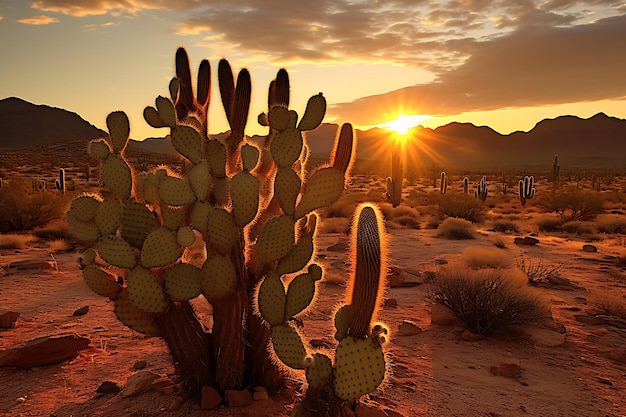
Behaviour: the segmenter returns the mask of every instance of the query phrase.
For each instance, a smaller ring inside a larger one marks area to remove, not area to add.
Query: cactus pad
[[[221,178],[226,176],[226,172],[225,168],[227,159],[226,150],[225,146],[217,140],[209,140],[206,144],[207,149],[206,149],[211,172],[214,177]]]
[[[93,265],[95,262],[97,255],[96,251],[92,248],[89,248],[84,252],[79,260],[80,264],[83,266]]]
[[[131,196],[132,186],[132,176],[131,169],[123,158],[117,154],[111,154],[102,162],[101,172],[101,176],[104,188],[112,192],[117,197],[123,200],[127,199]]]
[[[132,269],[136,264],[135,254],[131,245],[119,237],[109,235],[100,239],[97,244],[97,250],[102,259],[109,264],[122,268]]]
[[[261,229],[256,245],[258,260],[262,265],[279,259],[283,257],[290,251],[293,246],[295,237],[294,228],[294,222],[291,216],[281,216],[275,217],[267,221]]]
[[[271,338],[274,351],[277,356],[284,364],[293,369],[304,369],[307,352],[301,337],[294,328],[286,324],[279,324],[281,325],[272,326],[271,333]]]
[[[141,256],[141,265],[146,268],[162,267],[174,263],[179,257],[181,253],[180,247],[173,232],[163,227],[159,227],[148,234],[142,247]]]
[[[197,230],[203,233],[206,233],[208,229],[208,215],[211,210],[211,206],[205,202],[196,202],[193,206],[191,211],[190,218],[190,222],[193,227]]]
[[[182,155],[194,164],[198,163],[202,158],[202,138],[197,130],[190,126],[182,125],[172,128],[171,135],[171,142],[174,148]]]
[[[181,263],[175,265],[164,274],[164,280],[166,292],[169,297],[172,301],[183,301],[195,298],[200,295],[201,292],[200,269],[190,264]]]
[[[152,314],[146,312],[136,307],[130,299],[127,291],[123,291],[114,302],[114,312],[119,320],[131,329],[144,334],[152,336],[158,336],[159,332]]]
[[[251,222],[256,216],[259,204],[259,195],[260,183],[258,178],[248,172],[244,171],[235,175],[231,180],[231,197],[233,208],[233,213],[237,226],[242,227]]]
[[[129,121],[127,115],[121,111],[116,111],[109,114],[106,119],[106,122],[110,135],[113,152],[120,153],[124,150],[128,141],[130,130]]]
[[[314,264],[309,267],[309,272],[297,276],[289,285],[286,298],[285,313],[285,320],[289,320],[307,308],[311,303],[315,294],[315,282],[321,278],[321,271],[319,266]]]
[[[83,276],[86,283],[90,289],[100,295],[114,300],[122,290],[122,288],[117,281],[114,276],[97,267],[94,265],[87,265],[83,270]]]
[[[95,140],[89,143],[89,153],[94,156],[101,159],[105,159],[111,152],[109,145],[105,141],[101,140]]]
[[[290,127],[281,131],[274,137],[270,146],[270,150],[273,158],[277,165],[281,167],[290,167],[299,157],[302,151],[303,145],[303,140],[301,132],[294,127]]]
[[[373,343],[371,339],[355,339],[351,337],[346,337],[339,343],[336,353],[336,359],[334,379],[334,390],[336,395],[341,399],[349,401],[357,400],[360,396],[375,391],[385,378],[385,359],[384,354],[381,348]]]
[[[306,379],[310,386],[316,389],[321,389],[332,380],[333,369],[331,359],[327,356],[321,353],[317,353],[312,356],[312,362],[306,371]]]
[[[238,236],[238,229],[233,216],[231,213],[222,208],[212,208],[208,215],[207,229],[210,241],[218,252],[227,255],[237,240]]]
[[[258,299],[258,310],[264,320],[273,326],[279,325],[284,321],[286,297],[284,286],[278,274],[270,272],[259,287],[257,301]]]
[[[226,177],[218,177],[214,179],[213,196],[217,205],[225,206],[229,204],[230,188],[230,178]]]
[[[187,247],[192,246],[196,239],[196,236],[194,232],[192,227],[188,226],[182,226],[177,230],[176,235],[177,243],[181,246]]]
[[[274,180],[274,193],[278,199],[279,204],[284,213],[289,215],[293,215],[297,198],[300,193],[301,187],[301,180],[297,173],[290,168],[283,167],[279,167]]]
[[[157,110],[153,106],[149,106],[144,109],[143,115],[145,120],[150,126],[156,128],[165,127],[169,126],[161,119]]]
[[[229,295],[235,290],[237,277],[236,272],[229,258],[220,254],[216,254],[206,260],[202,268],[201,275],[201,281],[202,291],[207,298],[220,298]]]
[[[81,195],[73,200],[70,206],[69,210],[76,219],[85,222],[92,220],[95,218],[97,210],[101,202],[93,196],[87,195]]]
[[[198,201],[206,201],[211,183],[211,179],[209,171],[209,166],[207,160],[201,160],[191,168],[188,173],[188,177],[190,185]]]
[[[334,338],[338,341],[340,341],[345,338],[348,333],[350,321],[351,321],[351,310],[349,305],[345,304],[337,310],[335,314],[334,323],[336,331]]]
[[[79,240],[84,241],[96,241],[101,235],[100,230],[97,225],[95,221],[89,221],[85,222],[77,219],[68,212],[67,218],[69,229],[70,234]]]
[[[122,210],[121,223],[122,229],[121,234],[124,239],[132,245],[138,248],[141,248],[148,234],[158,226],[158,223],[154,215],[147,207],[140,203],[133,201],[129,201],[124,204]]]
[[[303,131],[312,130],[317,128],[323,120],[326,110],[326,100],[320,92],[319,94],[309,98],[305,112],[298,125],[298,130]]]
[[[281,106],[273,106],[270,110],[267,117],[270,127],[276,130],[281,131],[286,129],[289,125],[290,120],[291,116],[289,111],[287,107]]]
[[[157,279],[148,269],[139,266],[130,271],[127,277],[127,283],[128,295],[133,304],[140,309],[149,313],[161,313],[167,308],[168,304],[165,298],[163,288]]]
[[[169,176],[167,176],[161,180],[159,186],[159,197],[166,203],[173,206],[181,206],[195,202],[196,196],[193,191],[189,182],[188,179]]]
[[[176,115],[174,106],[172,102],[167,98],[160,96],[156,100],[156,105],[160,119],[168,126],[171,128],[176,128]]]
[[[299,218],[318,208],[329,206],[337,200],[342,194],[344,187],[344,175],[342,171],[331,167],[326,167],[318,170],[313,173],[306,183],[304,192],[294,214],[294,218]]]
[[[249,171],[253,170],[257,164],[259,159],[260,152],[256,147],[249,144],[246,144],[241,147],[241,156],[243,168],[244,170]]]
[[[114,234],[121,223],[122,207],[116,199],[109,199],[103,201],[98,207],[95,217],[95,221],[103,235],[107,235]]]
[[[183,208],[166,206],[161,208],[162,222],[163,226],[171,230],[177,230],[185,224],[186,210]]]

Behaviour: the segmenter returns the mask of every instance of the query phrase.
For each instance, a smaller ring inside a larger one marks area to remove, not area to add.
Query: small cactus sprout
[[[57,190],[61,191],[62,194],[65,194],[66,189],[65,170],[64,168],[60,168],[59,171],[59,178],[55,180],[55,185]]]
[[[440,192],[441,194],[445,194],[447,189],[448,182],[448,178],[445,172],[446,171],[442,171],[440,177]]]
[[[392,159],[391,166],[392,172],[391,177],[388,177],[386,181],[386,198],[392,203],[393,207],[399,206],[401,202],[402,194],[403,166],[401,156],[401,144],[397,142],[393,145],[392,154]]]
[[[533,198],[535,194],[534,181],[534,176],[525,176],[524,179],[519,181],[519,196],[522,206],[525,206],[527,199]]]
[[[487,183],[486,176],[483,176],[478,184],[476,189],[474,193],[475,198],[480,198],[481,201],[486,201],[488,194],[488,187]]]
[[[463,191],[464,195],[468,195],[469,193],[469,179],[468,177],[464,177],[463,180]]]

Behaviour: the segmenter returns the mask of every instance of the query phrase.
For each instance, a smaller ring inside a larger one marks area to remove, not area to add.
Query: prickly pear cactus
[[[331,385],[330,359],[318,352],[307,362],[310,353],[289,321],[310,306],[323,271],[315,262],[316,210],[334,203],[342,194],[353,157],[354,135],[349,123],[341,128],[330,163],[313,169],[307,167],[308,148],[304,132],[317,128],[325,115],[326,101],[321,93],[310,98],[302,117],[289,108],[289,82],[287,72],[281,69],[270,86],[268,113],[259,115],[259,122],[269,127],[268,135],[254,143],[244,134],[250,101],[251,85],[247,70],[240,71],[236,83],[227,60],[219,61],[218,75],[221,98],[232,133],[223,141],[210,138],[206,127],[210,93],[210,67],[207,61],[201,61],[196,96],[193,91],[187,54],[181,47],[176,54],[176,78],[169,84],[169,97],[160,96],[143,113],[150,126],[167,129],[172,145],[180,155],[181,173],[162,167],[143,173],[135,172],[124,155],[131,129],[125,112],[115,111],[106,118],[110,137],[90,143],[90,153],[101,160],[101,193],[76,197],[67,214],[70,230],[77,238],[93,245],[81,258],[85,280],[94,291],[113,300],[118,318],[128,327],[145,334],[163,336],[182,374],[193,386],[212,385],[221,390],[236,389],[255,384],[277,389],[284,379],[268,350],[269,340],[280,360],[295,369],[306,369],[314,386]],[[366,334],[361,334],[358,341],[377,354],[373,364],[359,363],[354,373],[371,366],[377,369],[375,379],[367,379],[366,390],[376,389],[385,367],[381,347]],[[213,307],[213,327],[209,334],[203,331],[189,301],[202,294]],[[363,393],[335,380],[341,395],[353,400]],[[296,276],[285,289],[283,279],[288,273]],[[372,230],[373,236],[380,242],[379,230]],[[203,247],[199,255],[189,247]]]

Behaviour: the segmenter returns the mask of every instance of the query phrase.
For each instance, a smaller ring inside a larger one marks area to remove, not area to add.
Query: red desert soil
[[[390,288],[386,298],[396,300],[397,306],[390,302],[380,313],[379,320],[388,324],[393,333],[388,349],[392,361],[391,376],[382,391],[362,400],[380,411],[376,416],[609,416],[626,416],[626,330],[617,326],[583,324],[574,317],[592,313],[592,296],[626,288],[624,274],[609,260],[611,256],[624,256],[625,248],[609,241],[596,244],[599,252],[589,253],[581,251],[583,242],[539,236],[541,243],[533,248],[513,245],[513,237],[505,234],[506,249],[498,249],[492,244],[495,234],[483,231],[475,241],[451,241],[435,238],[433,230],[391,230],[391,264],[404,270],[437,271],[440,260],[453,261],[466,246],[482,246],[505,251],[516,258],[523,249],[529,256],[543,257],[546,262],[566,262],[561,274],[572,282],[573,286],[540,288],[550,302],[554,322],[549,326],[520,328],[508,334],[468,342],[462,339],[463,328],[457,324],[444,326],[431,323],[432,304],[427,301],[428,283],[413,286]],[[29,259],[52,259],[46,250],[33,248],[20,251],[3,250],[0,265],[7,271],[0,279],[0,312],[13,311],[21,313],[14,329],[0,331],[0,350],[13,348],[37,337],[74,333],[91,339],[90,347],[73,360],[31,369],[0,368],[0,416],[230,416],[275,417],[288,415],[292,399],[288,392],[245,408],[224,408],[201,411],[193,399],[170,411],[175,395],[151,391],[124,399],[120,393],[97,395],[96,390],[103,381],[112,381],[122,386],[134,372],[135,361],[146,360],[148,370],[160,375],[174,377],[174,368],[163,342],[157,338],[147,338],[125,327],[115,319],[110,301],[90,291],[84,283],[74,253],[57,254],[58,269],[22,270],[12,267],[18,261]],[[305,336],[333,343],[332,311],[344,294],[344,286],[326,282],[319,284],[319,298],[304,320]],[[345,251],[328,251],[332,244],[349,240],[344,234],[326,234],[319,237],[319,252],[328,271],[327,281],[342,281],[349,271]],[[514,377],[505,377],[492,371],[502,364],[518,365],[521,370]],[[403,320],[410,320],[424,330],[420,334],[406,335],[398,331]],[[88,314],[73,317],[74,310],[89,305]]]

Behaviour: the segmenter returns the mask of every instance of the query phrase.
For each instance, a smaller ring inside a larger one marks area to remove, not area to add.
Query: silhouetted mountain
[[[108,135],[107,133],[95,127],[76,114],[65,110],[44,105],[36,105],[15,97],[11,97],[0,100],[0,148],[7,149],[14,149],[53,144],[63,142],[79,140],[87,141]]]

